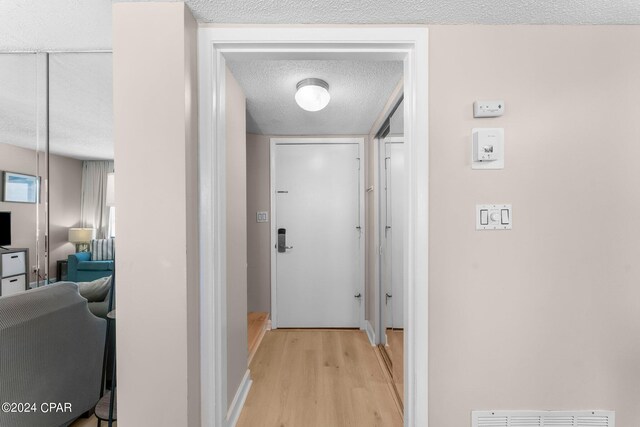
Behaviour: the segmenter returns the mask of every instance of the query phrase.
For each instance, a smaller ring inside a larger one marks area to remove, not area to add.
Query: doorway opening
[[[227,172],[233,168],[227,158],[228,116],[225,87],[226,61],[241,58],[401,60],[404,65],[405,108],[404,145],[406,177],[404,181],[407,203],[404,246],[406,257],[403,266],[403,312],[405,331],[404,362],[405,425],[427,425],[427,250],[427,190],[428,186],[427,103],[427,32],[425,28],[322,27],[322,31],[312,27],[280,28],[226,28],[204,27],[199,30],[200,95],[199,106],[200,121],[201,261],[201,317],[202,417],[204,425],[219,426],[233,425],[251,384],[247,374],[234,397],[229,399],[227,369],[229,364],[227,318],[227,254],[230,241],[236,237],[228,234],[227,224],[230,217]]]

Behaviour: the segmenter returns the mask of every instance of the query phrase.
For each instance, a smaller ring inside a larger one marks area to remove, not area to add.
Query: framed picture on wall
[[[27,203],[39,203],[39,198],[40,184],[37,176],[4,171],[3,173],[2,190],[2,201],[6,202]]]

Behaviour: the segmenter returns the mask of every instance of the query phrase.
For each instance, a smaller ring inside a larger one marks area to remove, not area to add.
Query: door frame
[[[293,144],[358,144],[359,176],[358,197],[360,232],[358,281],[359,285],[359,291],[362,296],[360,300],[360,312],[358,316],[360,329],[365,330],[365,304],[366,298],[364,260],[365,247],[366,242],[364,205],[364,137],[339,138],[329,137],[310,138],[306,137],[279,137],[270,139],[270,223],[271,235],[270,239],[271,291],[271,324],[273,329],[277,329],[278,325],[277,308],[277,254],[276,250],[277,238],[275,183],[276,172],[275,151],[276,145]]]
[[[226,268],[225,118],[225,58],[304,59],[347,59],[402,60],[404,64],[406,170],[407,176],[406,250],[404,294],[405,318],[405,405],[404,426],[428,426],[428,147],[428,29],[424,26],[268,26],[227,26],[203,25],[198,29],[199,106],[199,196],[200,256],[201,417],[202,425],[220,427],[234,424],[227,417],[227,403]]]

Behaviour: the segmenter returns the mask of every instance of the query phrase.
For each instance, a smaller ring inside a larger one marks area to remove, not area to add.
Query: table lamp
[[[95,238],[96,234],[96,230],[92,228],[70,228],[68,234],[68,241],[72,243],[76,244],[76,252],[88,252],[89,248],[89,242]]]

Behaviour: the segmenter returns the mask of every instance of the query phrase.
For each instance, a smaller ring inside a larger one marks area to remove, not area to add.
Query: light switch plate
[[[258,211],[256,215],[256,222],[260,223],[264,223],[268,222],[268,212],[264,211]]]
[[[508,230],[512,229],[513,218],[512,217],[512,205],[508,204],[483,204],[481,205],[476,205],[476,230]]]

